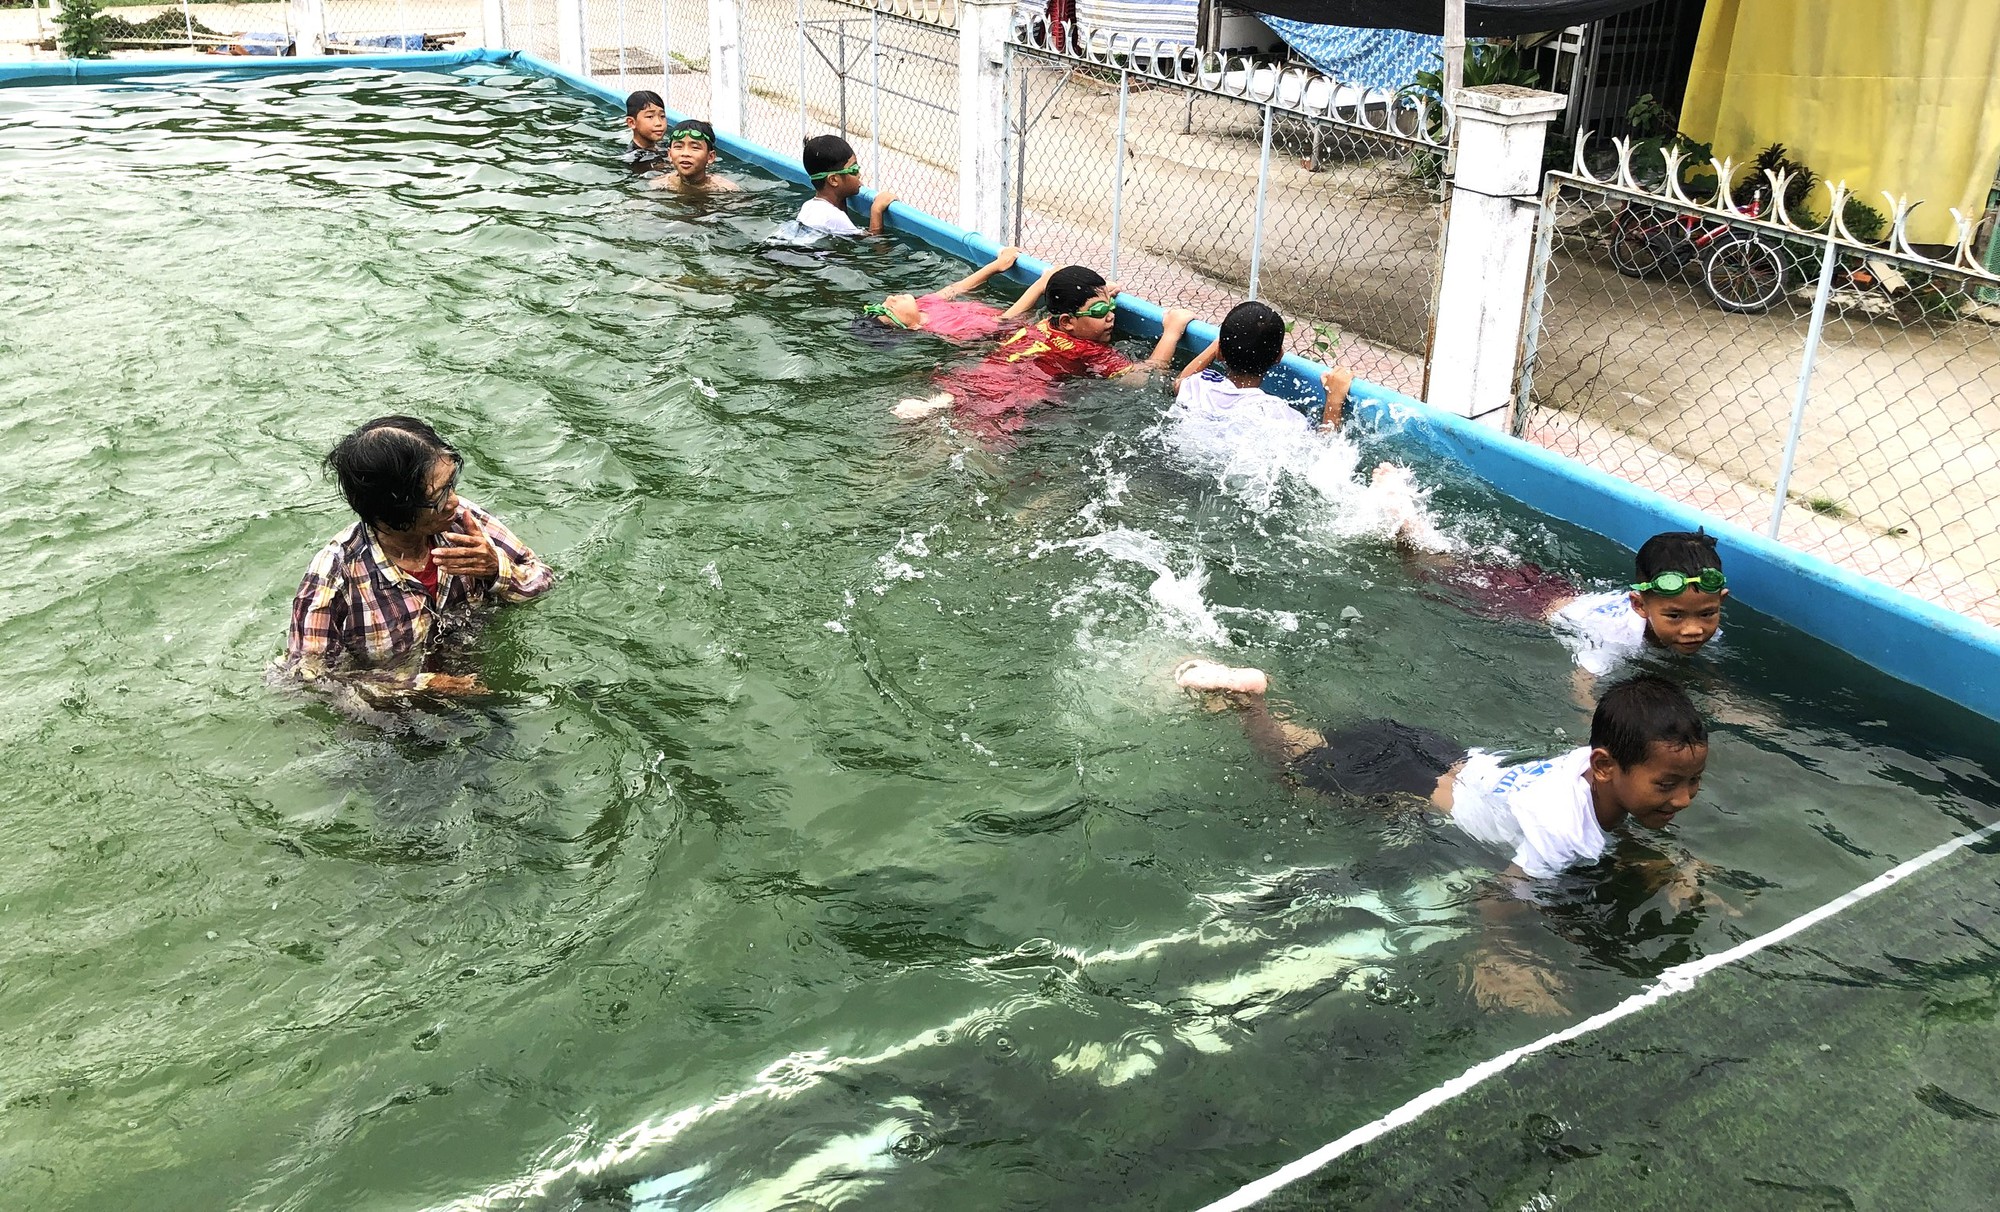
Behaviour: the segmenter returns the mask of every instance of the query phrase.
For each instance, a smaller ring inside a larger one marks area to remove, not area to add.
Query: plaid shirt
[[[286,653],[277,670],[307,683],[330,676],[383,692],[421,689],[425,658],[446,617],[491,598],[507,603],[531,600],[552,588],[554,575],[495,517],[461,497],[461,514],[475,517],[492,542],[500,563],[497,577],[476,579],[440,572],[435,600],[416,577],[393,564],[365,524],[357,522],[320,551],[305,574],[293,603]],[[471,533],[462,521],[455,519],[448,532]]]

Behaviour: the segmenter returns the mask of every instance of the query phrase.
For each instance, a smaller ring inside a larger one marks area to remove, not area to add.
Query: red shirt
[[[977,301],[957,299],[941,299],[934,295],[927,295],[917,299],[922,330],[955,341],[970,341],[991,337],[1001,329],[1000,309]]]
[[[434,555],[427,555],[426,564],[422,569],[412,574],[429,596],[436,598],[439,581],[439,569]]]
[[[978,365],[940,377],[939,386],[953,396],[957,411],[976,430],[997,436],[1015,431],[1024,423],[1026,411],[1055,399],[1055,387],[1061,380],[1079,377],[1110,377],[1134,364],[1109,345],[1072,336],[1054,329],[1049,319],[1016,330]]]

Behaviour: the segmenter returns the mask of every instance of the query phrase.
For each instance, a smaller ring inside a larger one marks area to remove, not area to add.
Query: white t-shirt
[[[1641,614],[1633,608],[1626,590],[1580,596],[1557,610],[1550,619],[1558,637],[1571,651],[1576,665],[1593,675],[1604,676],[1622,661],[1640,652],[1645,646],[1646,622]]]
[[[1552,759],[1504,767],[1497,755],[1472,749],[1454,782],[1451,821],[1476,840],[1511,852],[1513,864],[1534,879],[1552,877],[1567,867],[1594,863],[1602,857],[1609,839],[1597,820],[1586,775],[1591,749],[1585,745]]]
[[[1212,367],[1181,382],[1168,421],[1176,427],[1218,436],[1225,431],[1239,435],[1248,430],[1267,432],[1274,437],[1293,438],[1308,436],[1312,426],[1304,415],[1284,401],[1256,387],[1237,387],[1220,371]]]
[[[844,236],[865,234],[863,230],[853,222],[844,209],[815,195],[803,204],[797,216],[797,221],[802,227],[830,234]]]

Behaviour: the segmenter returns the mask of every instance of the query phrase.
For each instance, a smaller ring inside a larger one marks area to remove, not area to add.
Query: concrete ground
[[[1161,84],[1136,85],[1128,95],[1126,156],[1115,255],[1111,240],[1119,99],[1116,81],[1030,61],[1018,220],[1005,235],[1036,255],[1097,265],[1136,293],[1216,319],[1245,294],[1254,256],[1260,295],[1299,321],[1294,348],[1336,357],[1370,380],[1419,395],[1442,217],[1407,149],[1376,137],[1323,140],[1316,157],[1303,131],[1278,124],[1260,245],[1253,247],[1261,110]],[[1763,316],[1728,315],[1704,299],[1695,281],[1633,281],[1611,270],[1589,215],[1562,215],[1526,437],[1550,448],[1762,532],[1768,524],[1804,339],[1802,307],[1787,304]],[[1882,319],[1838,310],[1829,322],[1781,532],[1784,541],[1988,623],[2000,624],[2000,515],[1991,496],[2000,482],[2000,350],[1993,327],[1971,320]],[[846,127],[869,178],[943,217],[957,216],[954,36],[886,18],[872,27],[886,50],[877,77],[868,66],[869,17],[827,0],[805,0],[811,35],[802,49],[794,0],[748,0],[744,31],[751,92],[747,136],[786,152],[806,133]],[[708,112],[706,4],[689,0],[627,11],[621,40],[615,2],[587,0],[594,75],[613,88],[656,87],[676,110]],[[329,25],[344,32],[408,29],[479,32],[478,0],[329,0]],[[509,0],[510,41],[527,51],[554,55],[553,7],[545,0]],[[216,30],[284,29],[286,6],[195,4],[192,14]],[[36,26],[31,10],[0,10],[0,57],[25,55]],[[851,62],[844,96],[828,60]],[[135,20],[161,9],[118,9]]]

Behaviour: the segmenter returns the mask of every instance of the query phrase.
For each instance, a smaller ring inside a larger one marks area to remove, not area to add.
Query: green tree
[[[57,39],[59,48],[66,57],[77,59],[100,59],[110,57],[106,24],[108,18],[102,9],[101,0],[65,0],[53,21],[58,30]]]

